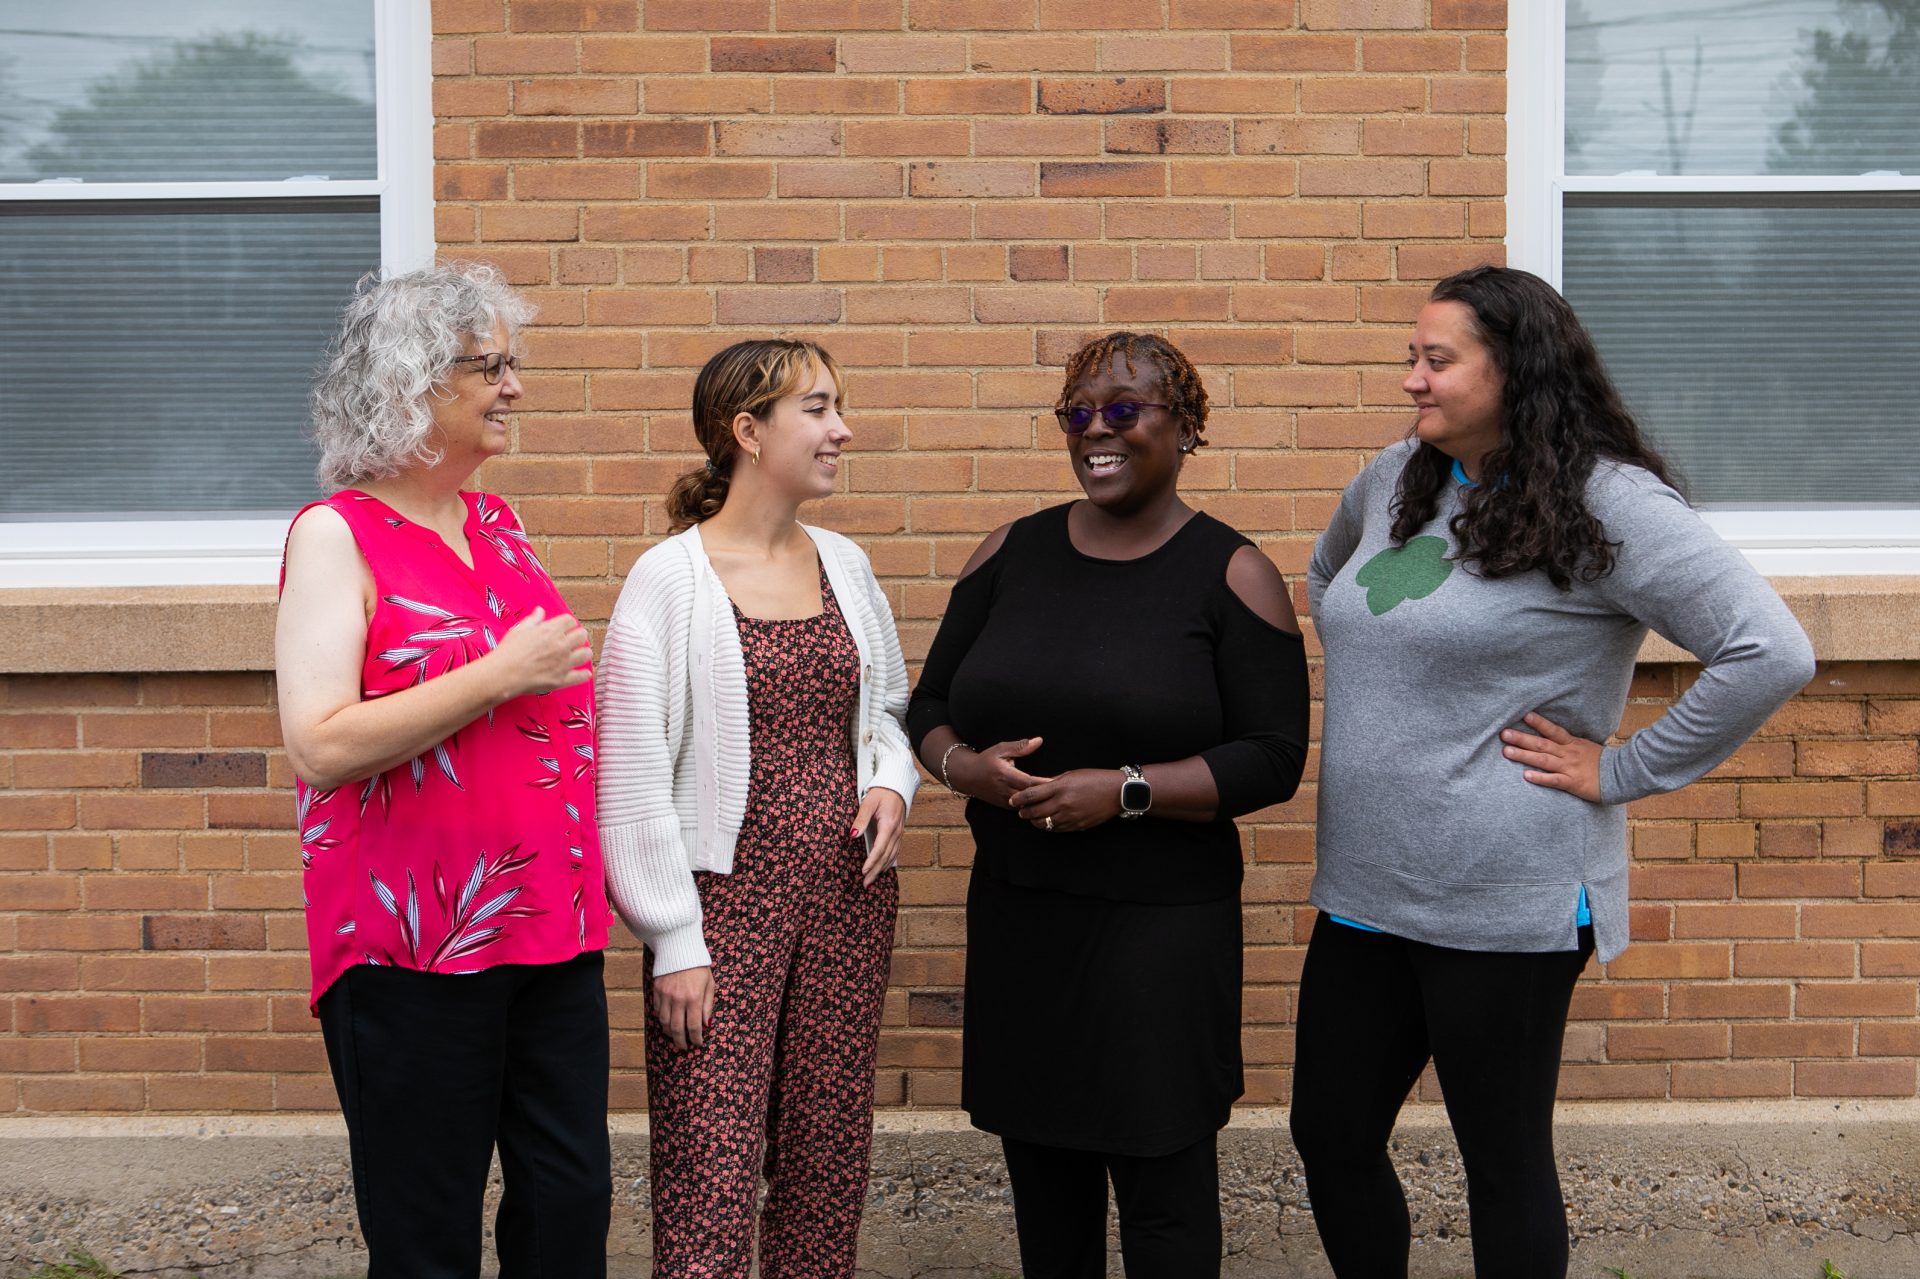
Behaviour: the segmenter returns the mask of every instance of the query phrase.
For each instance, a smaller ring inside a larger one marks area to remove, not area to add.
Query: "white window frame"
[[[381,267],[394,272],[430,264],[434,254],[432,178],[431,33],[430,6],[421,0],[374,0],[377,175],[373,180],[341,181],[296,179],[276,182],[0,183],[0,201],[279,199],[306,197],[378,197],[380,212]],[[269,584],[276,582],[286,520],[209,517],[198,520],[0,522],[0,588]]]
[[[1509,5],[1508,66],[1507,252],[1509,264],[1541,275],[1559,288],[1562,282],[1562,214],[1568,193],[1678,194],[1920,192],[1920,176],[1607,176],[1570,176],[1564,173],[1565,0],[1527,0]],[[1769,575],[1920,574],[1920,510],[1909,508],[1801,508],[1703,510],[1705,522],[1742,551],[1756,568]]]

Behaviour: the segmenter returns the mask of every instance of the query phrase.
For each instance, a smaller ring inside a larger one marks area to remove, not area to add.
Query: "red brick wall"
[[[0,983],[0,1113],[331,1109],[334,1103],[305,999],[306,965],[291,803],[265,676],[10,676],[0,689]],[[1562,1085],[1567,1098],[1913,1096],[1920,1036],[1915,1007],[1920,968],[1920,665],[1825,664],[1814,684],[1707,781],[1635,807],[1633,947],[1577,989]],[[946,1105],[955,1101],[964,878],[970,851],[956,804],[933,785],[923,791],[903,859],[903,913],[882,1047],[881,1096],[891,1104]],[[1312,784],[1295,801],[1248,823],[1246,1043],[1251,1103],[1285,1100],[1293,991],[1311,912],[1302,904],[1311,866]],[[616,1032],[616,1105],[643,1105],[637,954],[628,948],[609,967]],[[1626,723],[1651,720],[1694,667],[1644,667]]]
[[[1488,0],[893,0],[439,0],[434,4],[437,228],[447,255],[494,260],[541,305],[514,455],[489,465],[481,482],[511,496],[581,615],[604,619],[625,568],[663,529],[658,496],[695,455],[684,411],[698,364],[732,339],[778,331],[821,337],[846,366],[854,445],[845,491],[813,516],[862,540],[891,592],[911,657],[924,652],[955,571],[984,531],[1073,491],[1049,417],[1064,356],[1087,335],[1126,325],[1167,332],[1202,365],[1216,407],[1207,447],[1186,468],[1187,494],[1258,541],[1295,580],[1345,481],[1406,426],[1400,382],[1407,319],[1434,278],[1500,253],[1504,222],[1504,5]],[[0,706],[0,1112],[330,1109],[334,1103],[304,1001],[305,964],[289,783],[262,675],[7,678]],[[1920,947],[1920,664],[1834,666],[1711,780],[1635,808],[1635,947],[1577,994],[1564,1090],[1569,1097],[1913,1096]],[[902,857],[903,913],[882,1047],[880,1095],[887,1104],[948,1105],[956,1101],[962,897],[971,852],[955,802],[926,788]],[[1296,801],[1246,824],[1249,1102],[1284,1101],[1312,846],[1312,782]],[[612,962],[617,1106],[643,1105],[637,955]],[[1626,727],[1646,723],[1691,668],[1644,669]]]

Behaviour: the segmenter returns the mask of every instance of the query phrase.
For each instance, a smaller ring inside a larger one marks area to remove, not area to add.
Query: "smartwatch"
[[[1145,778],[1141,769],[1134,764],[1120,765],[1123,777],[1120,793],[1120,818],[1128,819],[1141,817],[1150,809],[1152,801],[1152,785]]]

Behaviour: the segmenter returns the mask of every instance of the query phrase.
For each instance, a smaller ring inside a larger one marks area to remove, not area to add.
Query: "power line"
[[[189,37],[39,29],[0,28],[0,36],[43,37],[146,47],[173,46],[196,43],[226,35],[252,34],[263,44],[276,45],[322,53],[348,54],[358,56],[371,55],[374,51],[372,43],[350,46],[313,44],[300,37],[265,35],[248,28],[241,28],[234,31],[218,31]]]
[[[1738,2],[1707,8],[1664,8],[1639,14],[1567,23],[1568,32],[1579,30],[1598,30],[1613,27],[1643,28],[1654,25],[1720,17],[1751,18],[1756,11],[1769,9],[1801,12],[1811,22],[1840,16],[1829,9],[1819,13],[1805,0],[1738,0]]]

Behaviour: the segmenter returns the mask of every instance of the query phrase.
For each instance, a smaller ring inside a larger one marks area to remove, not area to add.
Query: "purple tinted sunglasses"
[[[1124,431],[1138,424],[1141,412],[1146,409],[1168,409],[1167,405],[1120,401],[1095,409],[1089,406],[1080,405],[1055,410],[1055,415],[1063,431],[1069,434],[1081,434],[1090,427],[1096,415],[1103,419],[1110,428],[1117,431]]]

